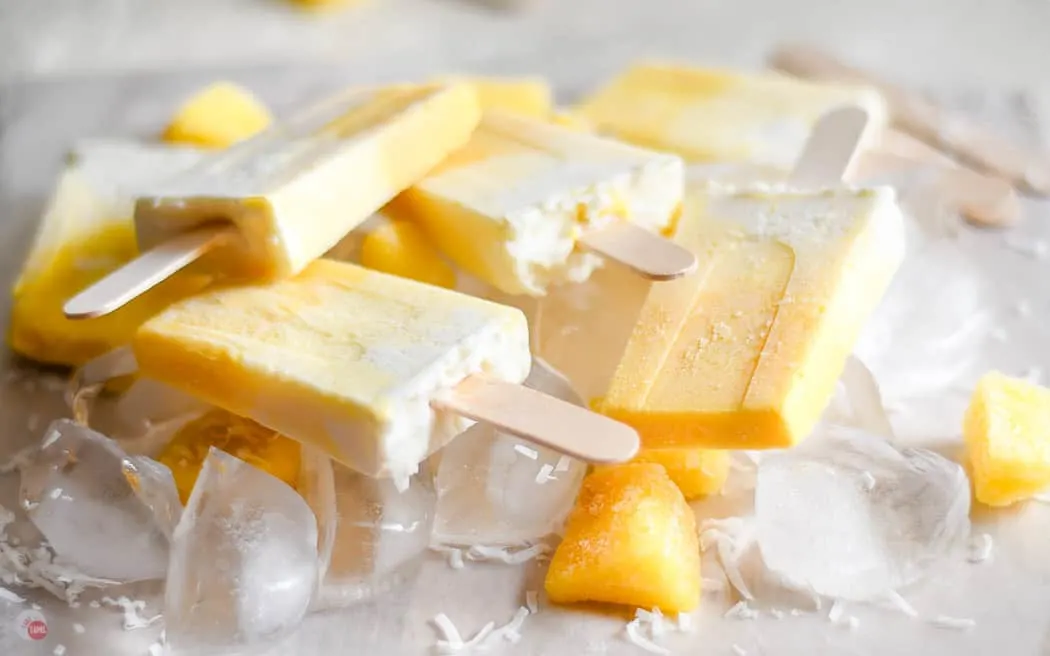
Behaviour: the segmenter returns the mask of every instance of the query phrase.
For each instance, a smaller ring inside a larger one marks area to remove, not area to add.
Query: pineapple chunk
[[[998,372],[991,372],[982,377],[976,388],[964,418],[963,432],[977,500],[990,506],[1006,506],[1030,497],[1050,486],[1050,400],[1050,389],[1022,380],[1010,378]]]
[[[392,220],[379,226],[368,234],[363,241],[361,255],[361,264],[368,268],[441,287],[452,289],[456,284],[456,277],[452,268],[443,258],[421,229],[411,222],[400,220]]]
[[[269,127],[272,122],[272,117],[267,107],[247,90],[229,82],[217,82],[201,90],[184,102],[164,132],[163,139],[168,142],[189,144],[210,148],[224,148],[255,135]]]
[[[219,409],[213,409],[179,429],[157,459],[171,469],[181,500],[186,503],[212,445],[276,477],[295,488],[298,480],[301,456],[300,444],[250,420]]]
[[[693,610],[700,601],[700,552],[694,515],[681,493],[660,465],[645,463],[630,464],[600,468],[586,478],[575,506],[568,520],[564,538],[555,553],[546,577],[545,588],[550,599],[557,603],[584,601],[608,602],[646,608],[657,607],[668,612],[683,612]]]
[[[644,448],[632,462],[652,463],[662,465],[671,479],[678,487],[686,499],[690,500],[717,493],[721,490],[728,477],[730,466],[730,456],[728,451],[690,447]]]

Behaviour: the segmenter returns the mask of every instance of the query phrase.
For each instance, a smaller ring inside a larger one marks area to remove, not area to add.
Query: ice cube
[[[402,490],[391,478],[373,478],[336,463],[315,449],[303,448],[303,475],[299,488],[317,514],[320,539],[318,552],[321,563],[320,581],[314,607],[318,609],[342,607],[378,596],[414,578],[429,544],[434,513],[435,497],[429,471],[424,464]]]
[[[116,442],[70,420],[54,421],[45,433],[39,453],[32,463],[22,468],[21,495],[23,507],[59,557],[91,576],[119,581],[163,579],[167,568],[169,540],[181,509],[171,472],[164,466],[148,458],[127,455]]]
[[[156,456],[179,428],[208,409],[209,405],[189,395],[156,381],[142,378],[131,379],[129,373],[136,370],[134,358],[127,349],[118,349],[89,362],[75,372],[67,390],[67,401],[77,421],[106,435],[118,442],[128,453]]]
[[[920,449],[899,449],[883,439],[860,431],[839,427],[823,427],[799,447],[764,457],[759,464],[755,496],[755,517],[758,543],[764,563],[792,586],[843,599],[869,600],[919,579],[932,563],[965,543],[969,533],[970,486],[961,467],[932,452]]]
[[[232,653],[257,643],[276,641],[298,626],[309,605],[317,576],[317,524],[313,513],[302,497],[281,480],[213,447],[209,453],[173,537],[165,598],[166,637],[176,653]]]
[[[563,521],[572,507],[586,468],[583,463],[541,446],[524,443],[520,438],[503,434],[489,425],[477,424],[452,441],[441,453],[435,482],[438,498],[434,535],[435,543],[454,545],[492,544],[497,545],[515,545],[532,542],[560,530]],[[525,385],[580,406],[583,402],[563,377],[537,358]]]
[[[919,252],[909,254],[882,302],[858,339],[855,351],[874,374],[887,401],[897,403],[911,398],[943,393],[945,389],[960,384],[969,389],[967,380],[985,369],[979,359],[984,341],[988,338],[992,319],[989,309],[993,304],[988,287],[971,262],[954,241],[940,240],[924,246]]]

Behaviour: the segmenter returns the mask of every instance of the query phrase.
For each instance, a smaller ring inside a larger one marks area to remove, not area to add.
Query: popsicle
[[[468,139],[480,118],[475,92],[469,84],[388,87],[352,90],[326,101],[255,138],[234,146],[154,187],[135,203],[136,238],[141,248],[152,250],[67,302],[66,315],[80,319],[112,311],[192,261],[208,255],[202,266],[225,275],[262,281],[280,280],[299,272],[400,191],[412,184]]]
[[[211,278],[189,270],[183,272],[109,316],[77,322],[65,318],[61,307],[68,298],[135,257],[137,251],[132,220],[134,194],[156,179],[168,176],[200,161],[203,155],[199,150],[125,142],[96,140],[82,142],[73,148],[52,192],[29,255],[14,286],[9,339],[12,350],[26,357],[50,364],[76,366],[129,341],[141,323],[173,301],[200,290]]]
[[[862,86],[822,84],[802,81],[778,74],[739,71],[655,62],[642,62],[633,65],[581,103],[577,111],[604,132],[641,146],[677,153],[690,161],[744,161],[789,169],[798,157],[814,125],[827,112],[841,106],[859,106],[870,115],[863,142],[871,143],[885,126],[887,119],[886,103],[876,90]]]
[[[849,166],[829,167],[806,154],[828,152],[831,161],[849,161],[849,151],[836,144],[834,132],[817,128],[788,185],[729,188],[713,184],[689,193],[675,240],[695,250],[703,267],[692,277],[652,286],[606,396],[595,405],[603,412],[638,429],[645,447],[696,446],[715,448],[772,448],[792,446],[807,435],[827,404],[862,325],[886,289],[904,254],[903,220],[891,188],[855,189],[835,185],[819,188],[814,185],[832,169],[840,176]]]
[[[682,194],[683,165],[678,157],[651,152],[549,123],[497,112],[486,112],[470,142],[426,177],[395,199],[385,210],[395,217],[419,222],[442,251],[463,269],[508,294],[543,295],[552,285],[585,280],[602,261],[592,250],[617,260],[653,279],[670,279],[696,267],[692,254],[653,234],[669,227],[677,214]]]
[[[429,285],[365,269],[352,264],[321,259],[295,277],[271,284],[217,289],[177,303],[141,327],[132,343],[140,372],[299,441],[309,443],[362,473],[406,479],[425,457],[478,419],[584,459],[622,461],[635,455],[638,435],[630,428],[575,406],[516,385],[525,379],[531,363],[526,320],[519,310]]]

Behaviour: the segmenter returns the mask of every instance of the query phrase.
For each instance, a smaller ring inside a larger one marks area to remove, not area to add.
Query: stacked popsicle
[[[728,449],[789,447],[805,437],[825,407],[858,332],[881,296],[902,256],[902,226],[891,188],[855,189],[841,183],[856,150],[876,142],[887,118],[880,93],[860,87],[798,82],[785,77],[641,64],[569,113],[556,111],[544,82],[455,78],[429,84],[353,90],[250,136],[267,122],[265,109],[226,88],[189,103],[167,135],[213,151],[127,145],[142,152],[141,178],[107,180],[104,209],[84,200],[83,170],[96,158],[88,148],[63,176],[16,296],[11,345],[27,356],[73,365],[130,342],[141,373],[219,407],[173,439],[164,456],[191,488],[202,442],[221,446],[236,431],[240,454],[255,453],[257,464],[301,457],[293,443],[306,445],[365,475],[407,481],[426,459],[476,420],[601,467],[587,478],[547,577],[553,601],[598,600],[680,611],[699,603],[699,550],[688,499],[718,490],[728,473]],[[576,381],[574,361],[618,363],[594,388],[593,412],[521,387],[532,365],[531,340],[545,356],[551,341],[579,334],[579,348],[559,349],[554,363]],[[575,307],[559,314],[544,312],[589,285],[617,285],[626,280],[643,289],[631,308]],[[684,159],[778,168],[777,179],[732,186],[704,176],[686,179]],[[378,211],[384,218],[364,238],[359,265],[325,256]],[[592,339],[614,322],[619,340]],[[498,298],[531,309],[531,327],[522,310],[487,299]],[[96,231],[103,215],[120,239]],[[268,467],[291,483],[289,468]],[[486,299],[455,291],[470,286]],[[91,275],[77,276],[86,259]]]

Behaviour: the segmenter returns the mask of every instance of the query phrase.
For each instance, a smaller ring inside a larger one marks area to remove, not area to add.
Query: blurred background
[[[0,81],[151,71],[231,69],[316,64],[350,68],[357,77],[415,75],[452,70],[507,73],[532,72],[552,76],[564,95],[594,84],[638,56],[655,55],[740,65],[758,65],[770,45],[785,40],[814,42],[850,60],[919,86],[944,86],[1008,90],[1023,87],[1043,90],[1050,86],[1050,38],[1050,0],[895,0],[872,2],[835,0],[299,0],[0,0]]]

